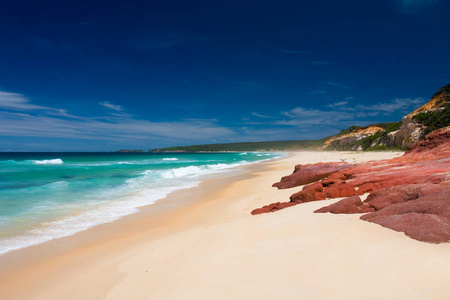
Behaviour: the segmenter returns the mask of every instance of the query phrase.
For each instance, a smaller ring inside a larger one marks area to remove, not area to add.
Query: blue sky
[[[398,121],[406,114],[426,102],[437,89],[450,82],[450,29],[450,2],[442,0],[416,0],[338,1],[334,0],[298,1],[142,1],[124,0],[96,1],[55,1],[3,1],[0,14],[0,151],[111,151],[123,148],[146,149],[167,146],[227,142],[308,139],[320,138],[334,134],[351,125]]]

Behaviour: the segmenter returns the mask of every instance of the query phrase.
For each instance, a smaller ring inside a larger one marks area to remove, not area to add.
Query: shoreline
[[[245,173],[203,181],[198,187],[174,192],[168,198],[114,222],[103,224],[73,235],[15,251],[0,256],[0,299],[239,299],[274,299],[282,289],[288,298],[331,299],[441,299],[450,291],[448,275],[444,264],[450,263],[449,244],[431,245],[411,240],[402,234],[358,220],[359,215],[326,215],[312,214],[313,210],[337,201],[333,199],[304,204],[271,214],[250,216],[251,209],[277,201],[286,201],[296,189],[278,190],[271,187],[272,183],[291,173],[295,164],[323,161],[347,160],[352,162],[381,156],[373,153],[345,153],[299,152],[282,159],[244,166]],[[386,274],[383,265],[386,261],[390,263]],[[410,263],[428,257],[431,261]],[[344,288],[349,281],[356,286]],[[370,287],[369,282],[379,286]]]
[[[139,189],[135,185],[133,190],[127,196],[131,199],[125,207],[111,204],[116,199],[109,199],[108,203],[92,208],[76,211],[65,215],[55,216],[49,220],[44,219],[39,222],[35,222],[36,227],[28,229],[35,229],[41,233],[33,235],[26,231],[18,232],[14,235],[6,235],[14,231],[15,228],[4,232],[7,233],[0,238],[0,256],[9,252],[41,244],[56,239],[70,236],[97,226],[119,220],[126,216],[138,213],[145,206],[154,207],[158,202],[163,201],[172,193],[178,191],[187,191],[198,186],[203,181],[213,178],[219,178],[226,177],[243,172],[241,166],[243,167],[257,163],[282,158],[284,155],[277,154],[270,158],[266,158],[261,154],[258,161],[245,161],[231,162],[227,164],[211,164],[205,161],[203,170],[194,166],[194,173],[198,172],[197,176],[193,179],[189,176],[182,182],[172,185],[164,185],[165,176],[161,175],[160,186],[154,186],[155,193],[150,189],[143,187]],[[52,155],[52,158],[40,160],[30,159],[24,161],[38,164],[64,165],[62,158],[54,158],[58,155]],[[177,174],[168,174],[169,181],[173,178],[182,177],[186,174]],[[186,168],[174,165],[173,172]],[[162,160],[179,160],[176,158],[162,158]],[[145,175],[152,169],[144,171],[140,175]],[[55,183],[70,184],[63,181],[59,181]],[[94,199],[96,195],[91,195]],[[50,224],[45,226],[41,224]],[[144,192],[144,196],[140,195]],[[159,172],[166,172],[162,170]]]
[[[172,220],[196,210],[196,206],[203,204],[210,194],[216,193],[217,187],[223,188],[235,181],[245,180],[253,177],[254,170],[265,168],[267,164],[288,158],[293,155],[288,154],[287,157],[270,160],[266,160],[236,167],[239,171],[222,175],[214,174],[212,178],[203,180],[196,186],[189,188],[177,190],[171,193],[166,197],[151,204],[140,207],[138,212],[124,216],[114,221],[100,224],[73,234],[26,247],[13,250],[0,255],[0,299],[4,298],[3,294],[6,290],[5,298],[14,299],[16,290],[20,292],[17,299],[24,297],[30,297],[34,299],[32,295],[21,295],[20,286],[24,281],[22,273],[27,273],[30,278],[25,279],[31,287],[38,289],[42,280],[40,270],[35,271],[36,265],[39,270],[41,264],[53,264],[50,270],[46,270],[46,276],[56,276],[57,272],[64,273],[63,266],[57,267],[54,262],[60,263],[69,259],[64,257],[74,256],[74,252],[85,252],[91,249],[107,247],[115,252],[124,245],[128,248],[128,241],[141,239],[145,235],[151,235],[159,231],[158,236],[162,236],[181,229],[167,228],[172,226]],[[139,228],[142,223],[146,226],[144,232]],[[197,195],[202,195],[201,200],[194,200]],[[96,250],[88,255],[98,255]],[[115,251],[112,247],[118,247]]]

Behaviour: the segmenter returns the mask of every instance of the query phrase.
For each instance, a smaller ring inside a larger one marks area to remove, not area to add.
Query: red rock
[[[370,194],[365,201],[365,202],[377,211],[383,208],[393,204],[405,202],[418,199],[422,194],[421,189],[425,187],[425,185],[407,184],[409,185],[405,185],[395,186],[383,189],[378,190]]]
[[[350,214],[357,213],[374,212],[375,210],[366,203],[362,202],[359,196],[352,196],[339,201],[335,203],[330,205],[314,211],[316,213],[326,213],[328,212],[336,214]]]
[[[315,182],[315,183],[308,185],[304,186],[302,190],[307,190],[315,193],[322,192],[324,189],[322,183],[318,182]]]
[[[434,131],[427,135],[425,139],[425,140],[419,142],[411,146],[410,150],[405,153],[409,155],[422,152],[429,151],[437,147],[446,143],[450,138],[450,127],[446,127]]]
[[[262,208],[255,209],[251,211],[251,214],[254,215],[265,213],[272,212],[288,207],[296,205],[298,203],[290,202],[286,202],[280,203],[282,202],[276,202],[278,203],[273,203],[262,207]]]
[[[370,222],[376,223],[380,225],[397,231],[404,232],[407,236],[420,241],[435,243],[450,242],[450,199],[446,200],[425,201],[417,200],[411,201],[404,203],[400,203],[389,206],[379,211],[361,216],[360,219]]]
[[[290,200],[291,202],[300,203],[309,202],[319,200],[324,200],[325,198],[326,197],[321,198],[318,196],[319,194],[312,191],[311,191],[305,190],[307,191],[301,191],[291,195]]]
[[[299,165],[295,166],[294,173],[288,176],[282,177],[280,182],[273,184],[273,186],[279,189],[284,189],[303,185],[311,183],[324,178],[342,169],[351,167],[352,165],[345,163],[339,163],[335,162],[333,163],[321,163],[315,164]]]
[[[450,180],[450,126],[433,132],[427,136],[425,140],[413,146],[411,150],[402,156],[390,160],[374,161],[356,165],[337,163],[332,164],[298,165],[292,175],[283,178],[281,182],[274,185],[280,188],[289,186],[294,183],[300,185],[306,184],[303,189],[290,197],[290,202],[273,204],[256,210],[260,213],[274,211],[300,203],[342,197],[348,197],[332,205],[318,210],[315,212],[349,213],[357,213],[372,212],[361,218],[402,232],[418,240],[433,242],[449,241],[450,211]],[[366,193],[370,193],[365,202],[361,202],[358,196]]]

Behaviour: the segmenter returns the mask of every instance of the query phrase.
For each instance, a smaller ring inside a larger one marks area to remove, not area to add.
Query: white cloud
[[[374,111],[390,113],[401,112],[408,112],[413,110],[423,104],[424,102],[423,98],[413,98],[415,99],[407,98],[396,98],[390,102],[380,103],[372,105],[359,105],[355,106],[360,110],[367,111]]]
[[[328,91],[324,90],[314,90],[312,91],[308,94],[315,95],[321,95],[328,94]]]
[[[102,102],[99,103],[99,104],[107,108],[118,111],[122,111],[124,109],[119,105],[115,105],[110,103],[106,101]]]
[[[348,101],[341,101],[339,102],[334,103],[332,104],[326,106],[328,107],[338,107],[344,106],[349,103],[348,102]]]
[[[252,112],[251,114],[257,117],[262,118],[273,118],[270,116],[268,116],[256,113],[257,112]]]
[[[96,139],[114,141],[124,141],[125,144],[129,144],[133,141],[170,140],[177,140],[181,143],[191,140],[202,140],[227,136],[235,134],[233,130],[218,125],[216,120],[211,119],[207,120],[198,119],[169,122],[156,122],[134,118],[129,115],[121,113],[123,107],[109,102],[101,102],[100,104],[116,112],[105,116],[88,117],[72,115],[63,109],[47,107],[31,104],[29,100],[21,94],[4,92],[0,92],[0,108],[5,109],[0,111],[0,118],[2,122],[0,129],[0,135],[4,136],[85,139]]]
[[[301,126],[302,125],[329,125],[331,124],[336,125],[336,122],[344,120],[351,120],[353,115],[346,112],[334,111],[323,110],[315,109],[310,109],[299,107],[297,107],[289,111],[282,112],[282,116],[283,115],[291,119],[277,121],[276,124],[281,125]]]
[[[208,120],[188,120],[173,122],[154,122],[146,120],[140,120],[124,118],[113,120],[98,120],[87,118],[74,120],[42,115],[34,115],[22,113],[0,112],[0,117],[4,123],[0,128],[0,135],[9,136],[23,136],[86,139],[92,139],[115,140],[122,139],[127,143],[133,140],[146,140],[166,138],[176,139],[183,141],[190,139],[202,139],[234,134],[232,130],[219,126],[215,122]]]
[[[26,97],[20,94],[1,91],[0,92],[0,108],[8,109],[13,110],[32,110],[49,109],[48,107],[40,106],[32,104],[30,102]]]

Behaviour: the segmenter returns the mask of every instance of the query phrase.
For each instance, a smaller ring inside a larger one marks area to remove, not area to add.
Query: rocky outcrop
[[[421,124],[417,122],[414,122],[412,116],[409,115],[402,118],[402,125],[399,130],[388,133],[389,143],[388,141],[388,146],[395,147],[403,149],[408,149],[412,145],[420,141],[421,137],[422,138],[425,127]]]
[[[446,127],[432,132],[422,141],[412,146],[410,150],[405,153],[408,155],[410,155],[426,151],[434,154],[440,156],[446,153],[436,153],[439,148],[438,147],[447,143],[450,139],[450,127]],[[445,150],[446,148],[442,149]]]
[[[330,163],[323,163],[302,165],[300,164],[295,166],[293,174],[281,178],[280,182],[274,183],[272,187],[276,187],[279,189],[283,189],[290,188],[311,183],[324,178],[338,171],[353,166],[346,163],[341,163],[334,162]]]
[[[351,165],[331,173],[324,178],[303,186],[302,190],[292,195],[289,202],[272,204],[253,211],[252,214],[271,212],[290,206],[307,202],[334,198],[345,197],[345,199],[316,211],[318,213],[370,213],[360,218],[402,232],[417,240],[436,243],[450,240],[450,203],[450,126],[435,131],[428,135],[425,140],[415,145],[405,155],[389,160],[368,162],[363,164]],[[300,170],[305,178],[314,178],[314,176],[307,177],[308,169],[313,174],[324,164],[303,166]],[[364,202],[359,196],[370,193]]]
[[[450,122],[448,118],[450,107],[450,84],[447,84],[431,97],[429,101],[417,109],[402,118],[402,122],[386,123],[375,124],[368,127],[363,128],[356,126],[352,126],[327,140],[324,144],[323,149],[328,150],[357,150],[378,149],[395,148],[408,149],[414,144],[423,139],[425,134],[429,133],[436,129],[449,126]]]
[[[403,118],[402,121],[402,125],[399,130],[388,133],[389,140],[388,145],[392,147],[400,147],[403,149],[409,149],[414,144],[418,142],[423,138],[426,126],[415,120],[414,116],[420,113],[424,113],[447,109],[450,99],[450,83],[440,89],[437,93],[433,95],[429,101]]]
[[[327,149],[330,145],[334,144],[334,147],[340,149],[345,148],[349,148],[353,150],[363,150],[358,148],[358,146],[352,148],[354,142],[371,136],[380,131],[384,132],[386,130],[377,126],[370,126],[366,128],[362,128],[350,133],[333,137],[327,140],[324,144],[323,149]]]

